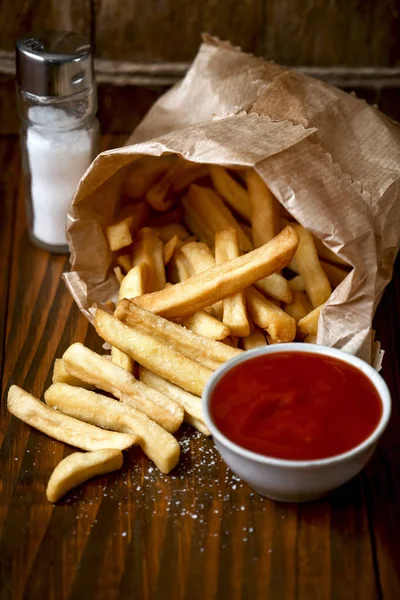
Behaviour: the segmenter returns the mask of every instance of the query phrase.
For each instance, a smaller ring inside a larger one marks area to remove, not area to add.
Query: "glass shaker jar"
[[[17,101],[21,125],[21,148],[25,185],[25,194],[29,236],[34,244],[51,252],[68,253],[66,230],[68,208],[79,181],[97,154],[98,143],[97,98],[90,45],[85,38],[72,32],[48,31],[39,36],[20,39],[16,45]]]

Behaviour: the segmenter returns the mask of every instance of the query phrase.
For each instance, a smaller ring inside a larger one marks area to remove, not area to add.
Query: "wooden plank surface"
[[[40,33],[46,30],[54,29],[72,31],[85,35],[91,40],[93,23],[92,18],[91,0],[70,0],[59,2],[55,0],[43,0],[39,2],[32,0],[1,0],[0,27],[1,34],[0,51],[14,51],[16,41],[21,37],[34,33]]]
[[[5,224],[0,255],[1,272],[6,274],[2,287],[1,322],[7,333],[2,364],[2,399],[0,429],[0,599],[47,598],[62,600],[136,598],[164,600],[243,599],[301,600],[394,599],[400,597],[400,552],[396,533],[400,524],[399,481],[400,448],[399,423],[400,360],[399,341],[400,262],[393,282],[386,291],[376,319],[377,335],[386,349],[383,373],[393,394],[393,417],[379,449],[364,472],[324,501],[299,506],[274,503],[255,494],[225,467],[211,441],[184,428],[178,435],[182,448],[182,461],[170,477],[159,474],[137,448],[126,453],[124,471],[95,479],[79,488],[56,506],[45,501],[45,490],[52,468],[73,449],[51,440],[8,415],[3,397],[10,383],[17,383],[40,396],[50,381],[53,359],[60,356],[72,341],[81,341],[99,351],[101,344],[94,331],[78,311],[61,280],[61,273],[68,268],[67,257],[53,256],[31,246],[27,236],[15,138],[0,138],[1,176]],[[122,137],[103,138],[103,147],[121,145]]]
[[[200,36],[205,31],[240,46],[245,50],[290,65],[392,66],[397,64],[399,52],[399,12],[394,0],[365,0],[361,2],[356,0],[244,0],[240,3],[233,0],[204,0],[200,2],[183,2],[179,0],[129,0],[64,0],[60,2],[53,0],[2,0],[0,15],[0,51],[12,51],[16,40],[29,32],[56,29],[72,30],[87,35],[92,41],[98,57],[137,62],[187,61],[194,57],[200,42]]]

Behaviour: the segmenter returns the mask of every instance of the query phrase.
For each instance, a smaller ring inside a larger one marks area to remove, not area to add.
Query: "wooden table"
[[[400,521],[400,268],[385,293],[376,318],[377,335],[386,351],[382,373],[389,385],[393,400],[393,414],[389,427],[368,467],[357,477],[324,501],[305,505],[277,504],[259,496],[228,471],[211,442],[185,429],[178,436],[182,444],[183,460],[171,476],[161,476],[136,448],[127,453],[124,471],[96,479],[83,485],[55,507],[45,500],[45,489],[51,471],[72,450],[8,416],[4,394],[13,382],[40,396],[51,381],[52,363],[75,340],[99,350],[100,344],[96,334],[74,304],[60,277],[68,267],[67,257],[51,255],[32,246],[26,232],[17,138],[0,138],[1,189],[0,204],[0,324],[2,344],[0,350],[3,395],[0,438],[1,492],[0,506],[0,600],[23,598],[65,600],[126,598],[168,600],[232,599],[325,600],[400,598],[400,544],[398,540]],[[107,138],[103,145],[120,145],[121,138]]]

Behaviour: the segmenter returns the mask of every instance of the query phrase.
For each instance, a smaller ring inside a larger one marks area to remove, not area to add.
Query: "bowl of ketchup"
[[[347,353],[325,346],[289,343],[262,347],[245,352],[227,362],[214,372],[203,393],[203,405],[206,422],[221,456],[234,473],[244,480],[259,493],[274,500],[290,502],[312,501],[325,496],[360,472],[372,455],[390,417],[391,409],[390,393],[382,377],[364,361]]]

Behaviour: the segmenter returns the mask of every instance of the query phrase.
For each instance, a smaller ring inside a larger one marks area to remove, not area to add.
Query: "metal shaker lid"
[[[21,90],[38,96],[57,97],[68,96],[83,91],[94,83],[93,64],[90,45],[85,37],[72,32],[62,31],[46,31],[36,36],[28,36],[18,41],[16,45],[16,64],[17,82]]]

